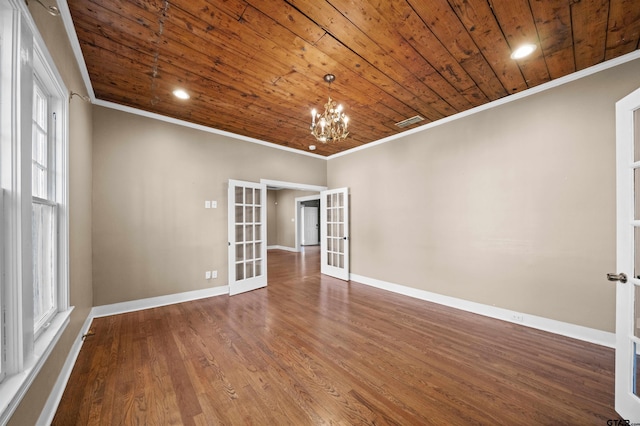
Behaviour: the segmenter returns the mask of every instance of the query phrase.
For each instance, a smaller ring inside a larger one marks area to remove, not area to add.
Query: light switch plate
[[[208,199],[206,202],[205,200],[205,209],[207,209],[211,208],[211,203]]]
[[[205,274],[205,279],[209,280],[210,279],[212,278],[212,274],[211,271],[206,271]]]
[[[215,271],[212,271],[212,278],[216,279],[218,277],[217,270],[213,270]]]
[[[211,200],[211,208],[217,208],[217,201],[213,200],[212,202]]]

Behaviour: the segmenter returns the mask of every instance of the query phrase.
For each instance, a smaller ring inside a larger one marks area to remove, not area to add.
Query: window
[[[49,117],[54,118],[54,114],[50,110],[49,98],[37,76],[35,76],[33,88],[32,143],[32,243],[34,334],[37,338],[43,329],[47,327],[50,319],[57,311],[57,285],[58,281],[56,275],[57,251],[57,217],[56,213],[57,209],[53,188],[54,176],[50,167],[55,164],[51,147],[57,142],[49,130]]]
[[[0,424],[6,423],[54,347],[68,323],[71,310],[69,304],[67,182],[67,128],[68,92],[23,1],[19,0],[0,0],[0,308]]]

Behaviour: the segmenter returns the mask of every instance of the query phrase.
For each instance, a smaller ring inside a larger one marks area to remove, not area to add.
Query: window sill
[[[65,311],[60,312],[51,320],[51,324],[38,338],[35,342],[33,356],[24,366],[23,371],[12,375],[8,375],[0,385],[0,425],[6,424],[33,382],[66,328],[70,321],[70,317],[73,307],[71,307]]]

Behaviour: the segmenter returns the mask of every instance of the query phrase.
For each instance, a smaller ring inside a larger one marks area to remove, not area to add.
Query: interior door
[[[303,245],[316,245],[319,241],[319,234],[318,211],[318,207],[306,206],[303,209]]]
[[[229,247],[229,294],[233,295],[267,286],[266,241],[266,185],[257,183],[230,180],[228,192],[228,218],[229,227],[228,231]]]
[[[321,273],[335,277],[344,280],[349,280],[349,209],[348,188],[321,191]]]
[[[617,271],[608,275],[609,281],[616,281],[616,346],[615,373],[615,410],[625,419],[633,423],[640,422],[640,360],[638,356],[640,350],[640,129],[640,89],[616,103],[616,139],[617,187]]]

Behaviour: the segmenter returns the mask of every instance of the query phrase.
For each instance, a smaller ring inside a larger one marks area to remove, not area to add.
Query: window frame
[[[0,307],[1,311],[0,344],[0,425],[7,422],[28,390],[69,323],[72,309],[69,302],[68,171],[68,123],[69,93],[24,2],[19,0],[0,1],[0,188],[3,201],[0,205],[0,231],[2,235],[0,242]],[[55,143],[50,146],[50,177],[48,200],[42,200],[56,205],[57,215],[57,289],[58,308],[38,333],[34,333],[32,234],[32,175],[33,87],[36,76],[48,93],[51,111],[56,113],[56,119],[48,118],[48,128]]]

